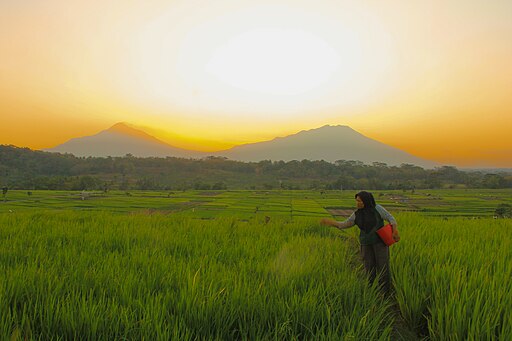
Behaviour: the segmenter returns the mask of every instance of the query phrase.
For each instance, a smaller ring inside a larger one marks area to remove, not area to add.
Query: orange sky
[[[512,1],[433,1],[422,3],[401,0],[383,1],[278,0],[264,1],[219,0],[215,1],[123,1],[5,0],[0,3],[0,144],[12,144],[36,149],[53,147],[75,137],[91,135],[120,121],[128,122],[169,143],[184,148],[207,150],[223,149],[237,144],[264,140],[330,124],[345,124],[368,136],[421,157],[457,166],[512,167],[512,65]]]

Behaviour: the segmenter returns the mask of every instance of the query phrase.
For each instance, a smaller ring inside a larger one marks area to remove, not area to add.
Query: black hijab
[[[378,213],[375,208],[376,204],[375,200],[373,196],[370,192],[362,191],[355,195],[355,198],[359,197],[364,204],[364,208],[357,209],[355,212],[356,217],[355,219],[355,223],[359,228],[365,232],[371,231],[376,225],[378,223],[377,218]]]

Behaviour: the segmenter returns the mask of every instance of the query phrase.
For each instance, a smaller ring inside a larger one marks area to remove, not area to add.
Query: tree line
[[[258,162],[241,162],[213,156],[200,159],[190,159],[170,157],[162,158],[153,157],[141,158],[128,154],[123,157],[76,157],[70,154],[51,153],[10,146],[0,145],[0,186],[13,189],[41,190],[128,190],[132,189],[149,190],[185,190],[189,189],[208,190],[239,189],[317,189],[325,190],[342,189],[404,189],[467,188],[512,188],[512,173],[490,173],[479,171],[463,171],[451,166],[444,166],[433,169],[426,169],[410,164],[403,164],[399,166],[390,166],[384,163],[375,162],[370,165],[357,161],[347,160],[339,160],[333,163],[325,161],[296,160],[287,162],[265,160]]]

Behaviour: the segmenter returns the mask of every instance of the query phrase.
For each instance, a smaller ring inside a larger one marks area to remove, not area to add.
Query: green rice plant
[[[393,322],[389,301],[380,295],[377,287],[368,285],[361,267],[353,268],[356,261],[353,247],[340,237],[340,232],[318,225],[317,220],[305,219],[292,221],[273,218],[268,222],[247,222],[232,218],[205,220],[192,219],[187,213],[114,215],[108,212],[62,211],[0,213],[0,312],[0,334],[3,339],[121,339],[240,340],[303,339],[390,340]]]
[[[512,265],[510,261],[512,254],[511,222],[507,220],[484,219],[474,220],[459,218],[421,218],[413,214],[398,214],[402,239],[397,245],[392,247],[393,255],[392,269],[396,292],[396,296],[402,315],[412,328],[434,340],[503,339],[512,339],[512,326],[509,322],[512,314]]]
[[[379,296],[377,288],[368,285],[356,254],[356,228],[342,232],[317,225],[325,206],[353,208],[353,193],[335,191],[322,194],[311,191],[224,191],[212,195],[199,192],[160,193],[156,192],[110,193],[82,200],[70,192],[36,191],[30,196],[13,190],[8,201],[0,205],[0,331],[4,339],[66,339],[89,338],[126,339],[390,339],[394,320],[388,301]],[[398,195],[408,200],[398,204],[405,208],[419,205],[421,213],[401,213],[391,210],[398,220],[402,241],[391,247],[391,262],[396,300],[403,318],[419,335],[435,340],[488,339],[511,339],[511,255],[510,219],[468,219],[460,216],[486,216],[500,202],[510,201],[510,191],[444,191],[384,193],[380,200],[388,209]]]

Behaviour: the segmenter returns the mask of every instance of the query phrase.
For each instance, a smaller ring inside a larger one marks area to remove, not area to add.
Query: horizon
[[[54,147],[73,138],[93,135],[119,122],[125,122],[166,143],[183,149],[205,151],[225,150],[237,145],[260,142],[329,125],[344,125],[368,137],[421,158],[464,168],[512,168],[512,139],[503,139],[512,129],[511,67],[512,2],[458,1],[447,3],[438,0],[424,5],[397,0],[385,4],[345,1],[337,3],[321,0],[314,3],[288,0],[262,1],[257,4],[226,0],[203,4],[184,1],[126,2],[119,0],[107,2],[48,0],[43,3],[29,0],[24,2],[7,1],[0,3],[0,45],[6,53],[0,55],[0,143],[41,150]]]

